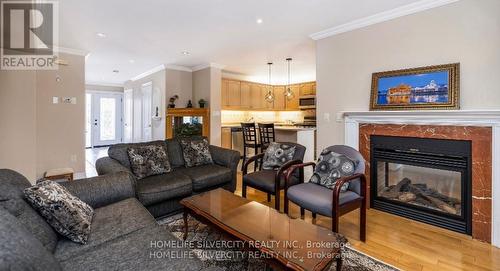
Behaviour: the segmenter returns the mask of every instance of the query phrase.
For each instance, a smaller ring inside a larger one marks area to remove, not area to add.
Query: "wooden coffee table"
[[[180,202],[184,207],[184,239],[187,239],[188,227],[187,219],[188,214],[204,222],[208,222],[234,238],[247,244],[249,249],[258,250],[268,256],[267,263],[276,269],[293,270],[324,270],[329,268],[334,259],[337,263],[337,270],[341,270],[342,260],[340,247],[344,244],[345,238],[327,229],[311,224],[300,219],[291,218],[287,215],[280,213],[275,209],[259,203],[245,199],[223,189],[217,189],[184,199]]]

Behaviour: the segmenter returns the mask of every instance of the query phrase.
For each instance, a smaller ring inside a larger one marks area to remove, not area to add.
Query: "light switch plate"
[[[343,112],[337,112],[336,115],[336,121],[338,122],[342,122],[344,117],[344,116]]]
[[[62,100],[63,103],[70,104],[76,104],[76,97],[63,97]]]
[[[323,115],[323,119],[327,122],[330,122],[330,113],[324,113]]]
[[[52,100],[53,105],[54,104],[58,104],[59,102],[59,97],[53,97]]]

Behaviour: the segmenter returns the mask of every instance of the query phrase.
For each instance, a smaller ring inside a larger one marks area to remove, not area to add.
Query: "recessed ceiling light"
[[[257,25],[258,24],[262,24],[263,23],[263,19],[259,18],[256,20]]]
[[[97,35],[97,36],[101,38],[105,38],[106,36],[106,34],[99,32],[95,34]]]
[[[119,73],[119,70],[113,70],[113,73]]]
[[[185,51],[180,52],[184,55],[190,55],[190,52],[186,51]]]
[[[131,64],[135,63],[135,60],[131,59],[130,58],[129,63],[133,63]]]

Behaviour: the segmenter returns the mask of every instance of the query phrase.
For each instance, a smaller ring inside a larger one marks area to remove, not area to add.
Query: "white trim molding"
[[[416,2],[379,13],[366,17],[362,18],[315,33],[311,34],[310,37],[314,40],[318,40],[365,27],[387,21],[401,17],[413,14],[434,8],[457,2],[458,0],[422,0],[417,2]]]
[[[90,54],[88,51],[77,49],[62,47],[54,46],[54,48],[57,52],[62,53],[70,54],[75,55],[83,56],[86,57]]]
[[[132,81],[136,81],[150,75],[163,70],[167,67],[163,64],[160,65],[155,67],[134,77],[130,79]]]
[[[106,82],[102,81],[86,81],[85,84],[87,86],[100,86],[115,87],[119,87],[123,88],[124,86],[123,84],[115,83]]]
[[[209,64],[204,64],[193,67],[192,70],[193,72],[208,68],[210,67],[215,68],[221,69],[221,71],[224,67],[225,69],[225,65],[216,63],[207,63]]]
[[[500,248],[500,110],[439,110],[437,111],[368,111],[346,112],[340,112],[338,121],[344,121],[345,129],[345,136],[344,140],[345,144],[359,150],[359,123],[390,124],[438,125],[471,126],[492,127],[492,231],[492,235],[491,244]]]
[[[172,65],[168,64],[170,65],[166,65],[166,69],[181,71],[192,72],[192,69],[188,67],[177,65]]]

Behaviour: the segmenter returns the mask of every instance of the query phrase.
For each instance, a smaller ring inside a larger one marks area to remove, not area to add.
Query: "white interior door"
[[[123,113],[124,111],[123,118],[123,126],[124,130],[123,135],[123,142],[128,143],[133,142],[133,109],[134,111],[133,102],[133,89],[129,89],[124,91],[124,96],[123,100],[124,108]]]
[[[142,140],[145,141],[151,141],[152,139],[152,119],[153,115],[152,108],[152,95],[153,97],[152,88],[152,84],[150,81],[149,83],[143,84],[141,88],[142,96],[142,122],[143,126],[142,133],[143,131]]]
[[[93,116],[92,121],[93,128],[92,130],[93,146],[103,146],[110,145],[122,142],[122,94],[94,93],[92,95],[92,114]]]

